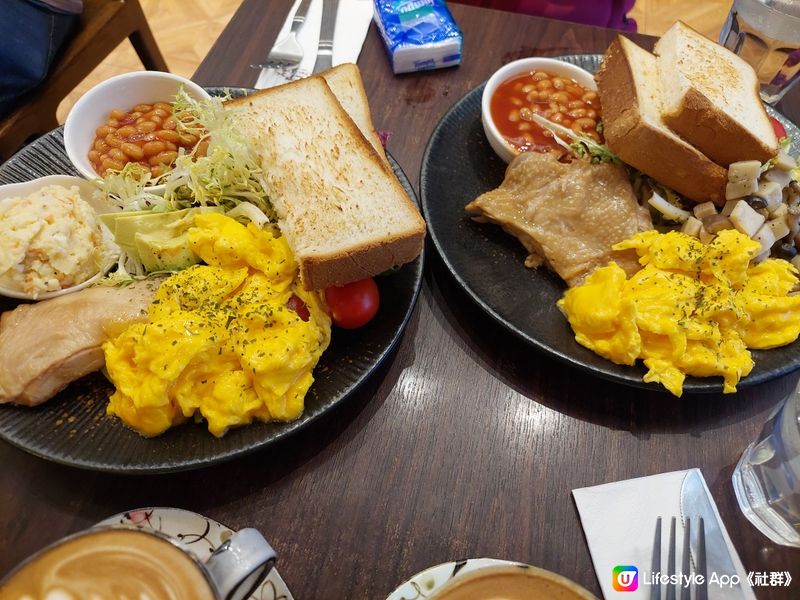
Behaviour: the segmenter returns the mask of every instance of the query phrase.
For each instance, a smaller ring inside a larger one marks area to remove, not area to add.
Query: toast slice
[[[608,48],[596,77],[603,108],[604,135],[609,146],[623,161],[695,202],[711,201],[717,204],[724,204],[727,171],[677,135],[666,126],[661,117],[662,105],[660,85],[656,57],[623,36],[619,36]]]
[[[673,130],[718,164],[727,167],[734,162],[742,160],[758,160],[763,163],[778,154],[778,141],[759,95],[759,83],[753,68],[737,55],[678,21],[663,36],[655,45],[654,52],[659,58],[659,72],[663,97],[663,120]]]
[[[243,131],[249,132],[264,172],[264,185],[278,217],[279,225],[299,264],[301,283],[305,289],[321,289],[362,279],[411,261],[421,253],[426,227],[417,207],[408,196],[391,169],[367,140],[322,77],[313,76],[280,86],[266,89],[228,103],[226,107],[236,111],[236,119]]]
[[[326,81],[341,104],[382,159],[386,161],[385,151],[373,124],[368,101],[358,67],[352,63],[345,63],[319,73]]]

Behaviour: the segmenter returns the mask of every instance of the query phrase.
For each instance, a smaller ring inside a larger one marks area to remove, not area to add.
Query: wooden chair
[[[46,79],[37,87],[20,100],[20,106],[0,121],[0,159],[4,160],[29,141],[57,127],[56,110],[61,101],[71,91],[123,41],[128,37],[146,70],[169,70],[154,38],[138,0],[84,0],[84,8],[79,29],[62,50],[58,59],[53,63]]]

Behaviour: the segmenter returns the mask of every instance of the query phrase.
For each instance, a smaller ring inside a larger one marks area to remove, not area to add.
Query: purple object
[[[636,31],[636,21],[628,18],[626,13],[634,7],[635,0],[475,0],[452,0],[454,2],[550,18],[627,31]]]

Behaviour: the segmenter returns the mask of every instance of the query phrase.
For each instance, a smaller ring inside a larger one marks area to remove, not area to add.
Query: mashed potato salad
[[[195,217],[195,227],[189,230],[189,246],[205,263],[179,272],[162,283],[148,312],[150,323],[134,325],[103,345],[108,373],[116,388],[107,410],[144,436],[154,436],[193,417],[205,417],[210,433],[220,437],[231,427],[254,421],[294,420],[303,412],[305,394],[313,382],[312,370],[329,343],[331,322],[316,293],[303,290],[297,283],[297,265],[285,240],[250,223],[247,227],[221,214],[206,214]],[[299,298],[308,310],[294,310]]]
[[[77,186],[48,185],[26,196],[8,197],[0,200],[0,221],[2,228],[0,239],[0,284],[31,295],[35,299],[43,293],[56,291],[82,283],[98,273],[111,251],[110,240],[106,239],[94,210],[81,196]]]
[[[798,282],[797,271],[789,262],[779,259],[768,259],[754,265],[749,262],[761,252],[761,244],[734,230],[723,230],[709,245],[680,232],[659,233],[651,229],[613,246],[618,250],[634,248],[644,267],[629,279],[624,271],[614,263],[593,272],[582,285],[568,290],[558,304],[572,327],[577,342],[616,363],[631,365],[641,358],[648,369],[643,381],[660,383],[677,396],[681,396],[685,375],[724,377],[724,393],[734,393],[739,380],[751,372],[754,362],[748,349],[768,349],[792,343],[800,333],[800,295],[789,295]]]

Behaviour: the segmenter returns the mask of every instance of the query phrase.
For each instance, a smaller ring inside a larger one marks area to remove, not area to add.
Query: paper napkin
[[[594,565],[605,599],[633,600],[650,598],[651,583],[656,580],[651,568],[651,563],[657,516],[662,518],[662,575],[667,575],[666,564],[670,522],[672,515],[678,517],[676,528],[677,547],[676,568],[680,572],[682,544],[685,518],[692,517],[693,541],[697,530],[696,516],[703,516],[706,533],[708,592],[709,600],[734,599],[755,600],[746,572],[732,544],[703,477],[699,469],[690,469],[572,490]],[[624,593],[615,587],[613,572],[616,567],[626,567],[626,571],[638,570],[637,581]],[[734,587],[725,587],[735,574],[740,584]]]
[[[357,61],[373,16],[373,0],[339,0],[332,58],[333,67],[345,63]],[[311,75],[316,60],[322,14],[323,0],[312,0],[306,20],[298,33],[298,41],[304,49],[304,57],[300,64],[291,68],[266,68],[262,70],[254,87],[258,89],[271,87]],[[289,33],[293,17],[301,0],[296,0],[276,40],[280,40]]]

